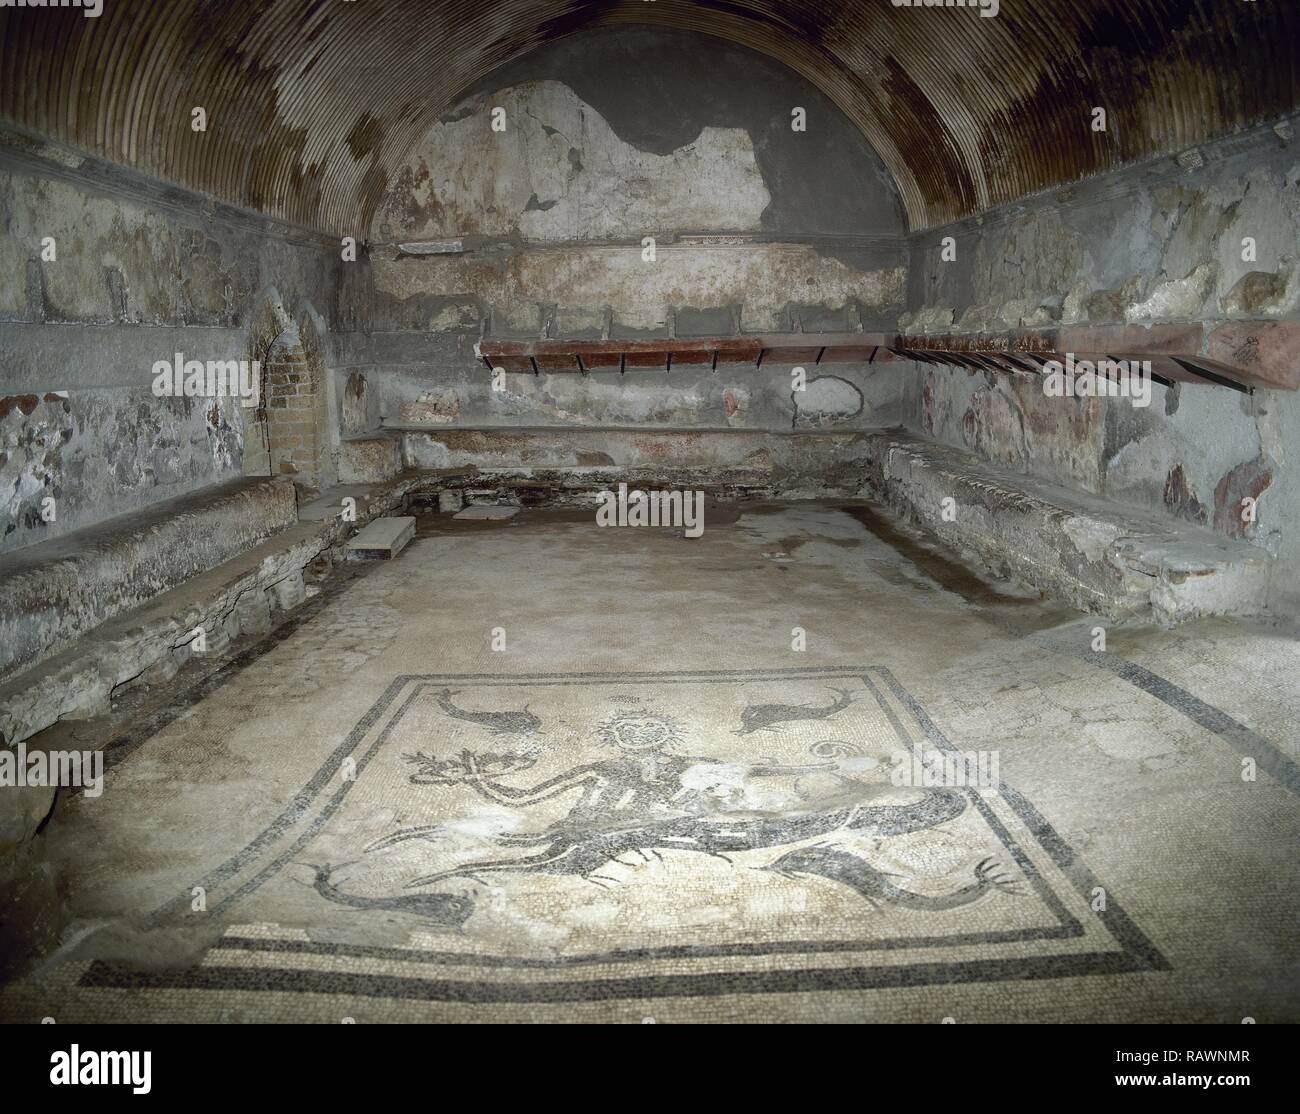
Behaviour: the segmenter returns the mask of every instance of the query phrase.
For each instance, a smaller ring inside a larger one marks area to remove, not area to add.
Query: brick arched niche
[[[331,440],[328,427],[329,403],[322,332],[314,313],[307,306],[295,322],[289,315],[273,291],[265,297],[252,326],[251,355],[262,366],[259,405],[251,413],[246,431],[245,474],[284,475],[313,488],[330,483],[334,472]]]

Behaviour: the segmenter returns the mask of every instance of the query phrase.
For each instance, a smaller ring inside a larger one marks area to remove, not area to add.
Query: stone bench
[[[172,500],[0,557],[0,680],[42,662],[101,624],[240,554],[297,522],[296,494],[290,481],[278,479],[240,479]]]
[[[320,504],[333,510],[282,530],[258,544],[82,634],[65,649],[0,682],[0,740],[14,746],[61,719],[86,719],[108,711],[114,691],[139,679],[152,683],[169,680],[191,656],[197,631],[203,629],[207,653],[220,655],[234,638],[268,632],[276,612],[292,610],[305,599],[304,570],[320,558],[333,562],[344,540],[365,523],[401,508],[412,489],[425,478],[408,472],[384,485],[371,485],[365,498],[358,500],[356,523],[342,520],[338,513],[343,488],[322,494]]]
[[[1211,615],[1254,615],[1265,610],[1274,564],[1267,551],[1177,519],[1062,487],[991,465],[978,456],[899,429],[867,434],[867,491],[957,549],[970,551],[990,566],[1090,612],[1112,615],[1146,615],[1166,624]],[[945,499],[954,500],[945,516]]]

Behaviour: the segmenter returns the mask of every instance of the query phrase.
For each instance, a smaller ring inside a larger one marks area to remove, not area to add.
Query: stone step
[[[924,527],[955,549],[970,551],[997,572],[1011,575],[1086,611],[1110,615],[1146,615],[1166,624],[1211,615],[1255,615],[1265,610],[1275,564],[1265,550],[1167,516],[1065,488],[991,465],[975,455],[901,430],[881,430],[867,435],[867,491]]]
[[[376,519],[367,525],[345,544],[349,559],[393,559],[415,536],[416,522],[415,517],[403,516]]]
[[[452,516],[458,520],[502,520],[515,517],[520,509],[516,506],[488,504],[474,504],[459,511]]]

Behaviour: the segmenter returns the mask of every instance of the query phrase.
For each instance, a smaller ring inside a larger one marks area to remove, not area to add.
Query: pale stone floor
[[[428,521],[400,558],[331,584],[297,623],[188,699],[183,672],[159,729],[117,745],[103,796],[67,800],[41,837],[67,900],[61,947],[0,993],[0,1016],[15,1021],[712,1021],[1300,1021],[1299,787],[1300,641],[1269,624],[1204,622],[1173,630],[1111,625],[1105,654],[1091,649],[1097,622],[978,575],[868,511],[803,505],[711,509],[703,538],[663,529],[596,529],[589,513],[527,510],[511,523]],[[979,752],[998,761],[997,789],[896,785],[891,763],[912,745],[927,753]]]

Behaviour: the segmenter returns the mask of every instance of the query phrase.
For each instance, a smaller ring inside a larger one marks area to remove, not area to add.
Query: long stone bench
[[[115,689],[139,678],[152,683],[170,679],[193,654],[197,632],[202,629],[207,653],[220,654],[233,638],[269,631],[275,612],[294,608],[305,599],[304,570],[320,557],[332,561],[339,546],[358,526],[400,508],[422,477],[409,472],[383,485],[372,485],[364,499],[358,499],[355,523],[339,515],[343,488],[322,494],[321,503],[331,509],[285,530],[84,634],[63,650],[0,683],[0,741],[14,746],[61,719],[84,719],[106,712]]]
[[[1274,563],[1265,550],[1156,513],[1071,490],[989,464],[973,454],[900,430],[884,430],[867,434],[867,491],[957,549],[971,551],[988,565],[1088,611],[1109,615],[1146,614],[1166,624],[1211,615],[1253,615],[1265,610]]]
[[[290,481],[279,479],[241,479],[105,521],[99,525],[0,557],[0,680],[48,659],[91,630],[245,551],[297,522],[296,494]]]

